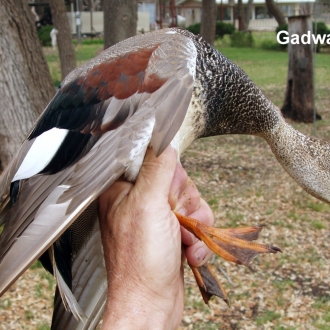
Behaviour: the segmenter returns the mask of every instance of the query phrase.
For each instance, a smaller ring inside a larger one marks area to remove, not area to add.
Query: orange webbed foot
[[[272,246],[255,243],[251,242],[252,240],[256,240],[263,226],[259,226],[236,228],[215,228],[208,226],[203,223],[191,218],[182,215],[178,213],[174,212],[181,225],[201,240],[215,253],[223,259],[239,264],[248,265],[254,256],[261,253],[273,253],[282,252],[279,248]]]
[[[224,300],[229,307],[230,305],[229,299],[225,291],[209,263],[208,263],[200,267],[195,267],[189,264],[189,267],[192,269],[194,276],[199,288],[204,301],[207,305],[213,295],[217,296]]]
[[[277,247],[251,242],[258,238],[259,234],[263,227],[262,225],[256,226],[236,228],[215,228],[208,226],[201,222],[189,217],[174,212],[181,225],[205,243],[212,251],[225,260],[239,264],[248,265],[255,256],[262,253],[272,253],[283,252]],[[203,266],[198,268],[191,267],[202,294],[204,301],[207,303],[212,295],[216,295],[223,299],[228,305],[229,301],[228,298],[220,283],[212,270],[209,266]]]

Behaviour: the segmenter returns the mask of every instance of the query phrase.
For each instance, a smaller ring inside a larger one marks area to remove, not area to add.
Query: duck
[[[57,92],[31,130],[15,157],[0,177],[0,195],[5,196],[0,209],[0,225],[4,226],[0,239],[0,296],[4,293],[35,260],[39,259],[43,266],[55,276],[57,285],[54,301],[52,329],[94,329],[101,318],[105,303],[107,283],[98,220],[98,197],[121,176],[133,182],[139,173],[147,148],[152,147],[157,157],[170,145],[180,156],[195,139],[226,134],[249,134],[265,139],[280,164],[297,183],[310,194],[323,201],[330,203],[330,169],[329,165],[330,145],[326,142],[302,134],[286,122],[278,109],[239,67],[198,36],[180,28],[169,28],[140,35],[127,39],[105,50],[97,56],[74,70],[64,79]],[[246,265],[258,254],[281,252],[276,246],[254,243],[262,229],[260,225],[238,228],[213,228],[175,212],[180,224],[195,235],[219,256],[234,263]],[[228,303],[229,299],[211,267],[207,265],[197,268],[191,267],[205,303],[214,295]]]

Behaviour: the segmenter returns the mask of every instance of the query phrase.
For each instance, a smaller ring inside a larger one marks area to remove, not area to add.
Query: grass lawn
[[[46,59],[49,66],[49,69],[55,86],[59,86],[61,82],[61,71],[59,58],[57,49],[55,52],[50,46],[43,48]],[[103,50],[103,45],[98,43],[94,44],[80,45],[75,45],[76,57],[77,65],[80,65],[85,62],[94,57]]]
[[[330,273],[329,206],[308,195],[287,175],[275,159],[266,142],[254,136],[227,136],[206,138],[195,142],[182,158],[183,164],[199,189],[203,197],[213,209],[217,226],[221,227],[266,224],[259,241],[283,248],[283,254],[258,256],[249,267],[236,266],[215,257],[213,265],[228,275],[231,285],[219,271],[219,276],[226,289],[231,301],[230,308],[217,298],[212,300],[209,307],[204,305],[190,271],[185,270],[186,296],[186,308],[180,329],[299,329],[330,329]],[[52,305],[51,296],[54,289],[54,282],[44,270],[36,263],[0,301],[0,329],[17,329],[19,324],[22,329],[49,329]],[[244,70],[261,89],[267,97],[278,106],[282,104],[285,92],[288,60],[286,52],[265,50],[258,48],[231,48],[227,38],[217,44],[220,51]],[[330,54],[316,54],[316,107],[324,119],[316,123],[316,135],[330,142]],[[61,79],[57,52],[47,48],[45,53],[54,82],[57,86]],[[95,56],[101,50],[101,44],[76,46],[77,60],[81,63]],[[255,33],[256,46],[260,46],[264,41],[273,42],[275,38],[273,33]],[[297,129],[309,135],[313,133],[313,125],[292,123]],[[22,304],[22,298],[29,303]]]

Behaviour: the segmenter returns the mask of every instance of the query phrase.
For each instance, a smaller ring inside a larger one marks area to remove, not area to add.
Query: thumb
[[[148,148],[146,155],[135,184],[134,187],[141,196],[156,198],[159,197],[159,198],[164,197],[168,200],[169,193],[176,168],[177,160],[177,154],[175,150],[171,147],[167,147],[160,156],[156,157],[152,148]]]
[[[99,207],[100,215],[103,216],[107,215],[110,209],[116,209],[119,204],[130,194],[133,198],[138,197],[139,203],[146,205],[148,205],[147,201],[154,200],[154,198],[167,202],[171,185],[176,167],[177,154],[173,148],[169,147],[158,157],[156,157],[152,148],[148,149],[135,184],[126,181],[120,180],[116,182],[99,197]]]

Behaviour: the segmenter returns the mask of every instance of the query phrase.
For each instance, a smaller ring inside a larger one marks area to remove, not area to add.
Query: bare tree
[[[288,76],[286,93],[284,103],[281,110],[284,116],[299,122],[313,122],[314,118],[314,93],[313,70],[313,59],[312,44],[310,43],[305,44],[301,43],[293,44],[290,42],[288,46],[289,59]],[[304,16],[299,16],[289,17],[289,35],[291,36],[295,34],[301,36],[309,31],[312,31],[311,15]],[[322,119],[318,114],[315,119]]]
[[[201,30],[201,35],[206,41],[212,45],[214,44],[215,35],[216,31],[216,7],[215,0],[202,0],[202,9]]]
[[[137,16],[138,0],[108,0],[103,2],[104,20],[104,47],[107,48],[125,39],[136,35],[137,25]]]
[[[18,149],[36,119],[54,94],[55,90],[51,78],[46,61],[43,56],[41,46],[38,39],[30,9],[29,9],[25,0],[0,0],[0,97],[1,101],[0,112],[0,157],[2,166],[5,167],[10,161]]]
[[[244,17],[243,24],[243,30],[248,30],[249,24],[251,18],[253,6],[253,0],[248,0],[248,1],[247,5],[246,10],[243,17]]]
[[[238,16],[237,15],[238,21],[238,30],[241,31],[246,30],[243,28],[244,12],[243,2],[242,0],[238,0],[237,4],[237,8]]]
[[[238,27],[239,31],[247,31],[249,26],[250,19],[252,14],[253,4],[253,0],[249,0],[246,7],[246,10],[244,10],[243,0],[238,0],[237,6],[238,14],[238,19],[239,25]]]
[[[275,0],[265,0],[268,10],[274,17],[277,22],[279,26],[282,25],[286,24],[286,21],[282,11],[280,9],[278,5],[273,1]]]
[[[76,66],[76,60],[75,51],[72,43],[72,39],[70,27],[68,20],[65,4],[63,0],[49,0],[54,27],[58,30],[57,38],[57,42],[58,46],[61,65],[62,81],[66,75],[72,71]]]
[[[305,3],[303,2],[299,4],[299,15],[311,15],[312,13],[313,6],[312,3]]]

